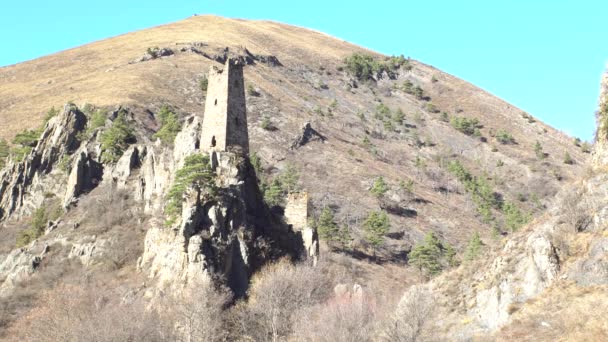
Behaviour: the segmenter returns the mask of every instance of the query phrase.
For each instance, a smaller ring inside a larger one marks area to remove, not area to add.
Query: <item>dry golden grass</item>
[[[15,65],[0,68],[0,138],[11,138],[17,131],[38,126],[44,113],[53,106],[61,106],[69,100],[78,104],[89,103],[101,106],[138,102],[142,97],[170,97],[175,90],[155,87],[155,79],[163,74],[167,63],[174,64],[180,74],[189,75],[205,72],[210,64],[201,69],[200,57],[191,55],[169,61],[161,60],[128,65],[129,62],[143,55],[148,48],[157,46],[175,48],[182,44],[194,42],[204,42],[213,47],[242,46],[255,53],[268,54],[272,51],[284,63],[295,63],[299,60],[317,60],[319,64],[324,64],[329,60],[340,60],[357,47],[319,32],[267,21],[249,21],[211,16],[196,16],[174,23],[118,36]]]
[[[497,341],[604,341],[608,340],[608,320],[604,317],[608,311],[608,289],[604,286],[581,287],[569,282],[561,282],[549,288],[539,297],[526,303],[513,315],[512,323],[501,330],[497,335]]]

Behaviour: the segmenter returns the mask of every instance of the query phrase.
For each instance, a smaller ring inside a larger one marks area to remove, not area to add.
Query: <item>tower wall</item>
[[[228,59],[223,70],[213,66],[209,70],[207,92],[201,140],[201,148],[206,151],[225,151],[233,147],[239,147],[248,154],[249,146],[247,124],[245,92],[242,64],[238,60]]]

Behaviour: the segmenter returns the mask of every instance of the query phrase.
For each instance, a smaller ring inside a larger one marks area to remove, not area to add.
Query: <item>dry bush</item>
[[[222,288],[216,289],[209,283],[204,283],[197,286],[189,285],[188,289],[183,291],[176,297],[170,299],[163,305],[164,309],[163,319],[168,320],[175,323],[175,330],[174,335],[175,341],[183,341],[187,342],[198,341],[206,341],[210,342],[219,341],[223,341],[227,338],[228,334],[224,310],[231,300],[231,293],[228,289]]]
[[[349,295],[337,296],[325,303],[319,304],[313,307],[300,311],[294,327],[293,339],[297,341],[308,341],[331,342],[335,341],[354,342],[358,342],[373,341],[375,334],[378,315],[376,303],[370,296],[362,294],[360,295]]]
[[[324,302],[331,296],[332,286],[329,276],[318,267],[314,268],[306,265],[294,265],[285,260],[269,266],[260,271],[258,275],[254,277],[249,293],[249,301],[238,303],[232,313],[233,333],[243,339],[251,339],[257,341],[276,341],[284,339],[292,333],[292,327],[299,310]]]
[[[423,341],[427,340],[432,333],[430,330],[433,320],[436,308],[436,302],[431,291],[427,287],[415,285],[411,287],[402,298],[394,315],[387,323],[383,336],[384,340],[395,342],[406,342]]]
[[[566,223],[572,227],[573,231],[577,231],[577,232],[585,230],[591,222],[593,213],[596,207],[595,203],[589,198],[576,189],[565,189],[560,195],[559,208],[562,213],[562,218]]]
[[[127,304],[121,302],[121,297],[116,293],[107,292],[95,286],[60,285],[51,290],[46,292],[42,295],[38,305],[27,314],[19,319],[12,328],[10,336],[16,341],[157,341],[172,340],[171,331],[159,318],[154,312],[147,311],[143,302],[136,300]]]
[[[78,203],[78,211],[84,216],[80,226],[96,234],[104,233],[117,226],[134,225],[139,220],[143,218],[140,208],[135,202],[127,190],[117,190],[110,185],[106,185],[96,189],[87,196],[84,196]]]

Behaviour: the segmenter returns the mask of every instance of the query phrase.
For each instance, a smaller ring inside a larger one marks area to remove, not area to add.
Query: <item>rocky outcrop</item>
[[[62,113],[50,119],[45,126],[36,146],[24,160],[19,162],[11,161],[0,174],[0,221],[6,219],[13,214],[28,214],[42,203],[45,194],[51,193],[63,195],[62,187],[64,183],[57,178],[63,178],[56,166],[60,159],[68,157],[80,147],[79,133],[83,131],[87,121],[86,117],[76,106],[68,104],[64,108]]]
[[[298,235],[287,227],[273,221],[262,200],[252,168],[247,159],[235,152],[213,152],[211,158],[214,162],[218,192],[214,197],[202,190],[192,190],[185,195],[180,223],[176,226],[167,226],[161,222],[155,222],[146,235],[144,252],[138,266],[164,286],[182,286],[189,283],[205,282],[212,280],[223,282],[231,288],[237,296],[243,296],[246,292],[250,275],[265,262],[283,255],[291,255],[294,259],[303,256],[302,240],[298,240]]]
[[[76,157],[67,180],[66,190],[63,201],[63,206],[66,208],[70,206],[80,195],[92,189],[101,182],[103,173],[103,165],[95,161],[88,152],[82,151]]]
[[[301,132],[294,140],[291,146],[292,149],[296,149],[312,141],[318,141],[322,142],[327,139],[311,127],[310,122],[306,122],[302,127]]]

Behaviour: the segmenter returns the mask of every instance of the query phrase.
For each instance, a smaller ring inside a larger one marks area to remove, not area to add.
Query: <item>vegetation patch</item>
[[[394,56],[384,61],[379,61],[370,55],[355,53],[345,59],[345,68],[349,74],[350,74],[360,81],[371,81],[382,76],[382,74],[386,72],[390,77],[394,77],[394,72],[403,66],[407,70],[411,70],[411,65],[409,59],[407,59],[402,55],[398,56]]]
[[[477,118],[470,118],[454,116],[450,121],[451,125],[457,130],[467,135],[471,135],[480,136],[481,134],[479,130],[482,126]]]
[[[433,232],[428,232],[423,241],[415,246],[408,255],[408,263],[418,268],[421,272],[425,272],[429,276],[433,276],[439,274],[444,269],[458,265],[456,258],[456,253],[452,246],[445,242],[440,242]]]
[[[157,115],[159,122],[161,126],[154,136],[156,138],[160,139],[163,143],[167,144],[171,144],[175,139],[177,135],[181,130],[181,126],[178,119],[177,115],[168,108],[168,106],[163,106]]]
[[[101,138],[102,161],[104,162],[115,163],[124,153],[131,143],[135,142],[135,137],[132,129],[127,121],[125,112],[121,111],[113,122],[111,128],[102,133]]]
[[[169,226],[173,225],[181,214],[183,202],[183,196],[188,189],[194,189],[198,191],[206,191],[211,197],[215,196],[217,189],[215,185],[215,174],[210,165],[209,156],[202,154],[194,154],[185,158],[184,166],[176,172],[175,179],[173,184],[169,191],[166,199],[167,203],[165,207],[165,213],[167,217],[166,225]]]

